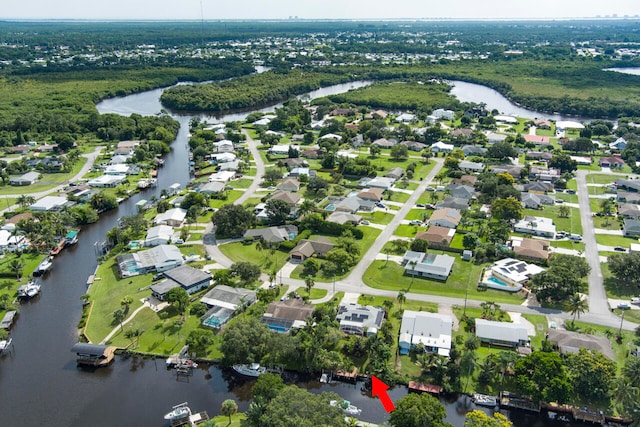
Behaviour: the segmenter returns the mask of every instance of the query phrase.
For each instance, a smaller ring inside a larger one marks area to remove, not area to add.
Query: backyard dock
[[[355,368],[351,371],[337,370],[332,375],[333,378],[338,381],[353,382],[353,383],[357,382],[358,376],[358,370],[359,369]]]
[[[195,426],[204,423],[209,420],[208,412],[204,411],[194,414],[190,415],[189,417],[185,418],[178,419],[171,421],[170,425],[171,427],[186,426]]]
[[[6,330],[10,329],[12,325],[17,312],[16,310],[11,310],[6,312],[3,318],[0,322],[0,329],[6,329]]]
[[[409,392],[413,392],[424,393],[424,392],[429,393],[433,395],[440,395],[443,391],[443,387],[424,382],[409,381],[408,388]]]
[[[603,412],[596,410],[592,410],[586,407],[580,408],[574,407],[572,413],[573,417],[576,421],[589,422],[602,425],[605,423],[605,417]]]
[[[517,396],[508,392],[500,392],[500,408],[506,408],[517,409],[539,413],[541,409],[541,405],[527,398]]]

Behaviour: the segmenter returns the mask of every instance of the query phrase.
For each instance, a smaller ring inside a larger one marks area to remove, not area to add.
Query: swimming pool
[[[512,292],[516,292],[521,290],[523,286],[522,284],[511,285],[506,283],[499,279],[493,276],[488,276],[483,280],[482,284],[490,288],[503,291]]]
[[[219,328],[225,324],[232,316],[233,312],[230,310],[222,309],[212,313],[202,321],[202,324],[214,328]]]
[[[334,204],[330,204],[325,207],[326,212],[327,211],[335,211],[336,208]]]
[[[490,277],[485,280],[488,281],[500,286],[507,287],[511,286],[498,279],[492,276],[490,276]]]

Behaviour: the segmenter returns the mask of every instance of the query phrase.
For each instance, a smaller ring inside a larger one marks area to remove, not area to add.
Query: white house
[[[159,245],[150,249],[132,253],[128,253],[117,256],[116,260],[122,277],[129,277],[154,271],[160,272],[172,269],[178,267],[183,264],[184,259],[178,247],[171,245]]]
[[[342,140],[342,136],[337,134],[329,133],[330,134],[326,134],[318,138],[319,140],[326,139],[334,139],[338,141],[340,141]]]
[[[105,167],[104,172],[107,175],[126,175],[129,173],[130,169],[129,165],[125,164],[112,164],[114,165],[109,165]]]
[[[520,286],[525,284],[529,279],[535,275],[545,271],[545,269],[535,264],[529,264],[524,261],[518,260],[511,258],[507,258],[496,261],[490,268],[491,275],[506,284],[512,286]]]
[[[407,355],[412,345],[422,344],[425,348],[425,351],[436,353],[441,356],[448,357],[451,347],[452,326],[453,322],[451,316],[434,313],[405,310],[403,314],[399,338],[399,346],[400,354]]]
[[[482,343],[499,346],[508,347],[512,347],[527,346],[530,341],[527,328],[523,325],[519,323],[515,323],[491,321],[483,319],[476,319],[475,323],[476,329],[476,335]]]
[[[45,197],[37,201],[28,208],[33,211],[49,211],[61,209],[67,202],[66,197],[54,196],[45,196]]]
[[[236,158],[235,154],[228,152],[224,152],[220,153],[211,155],[211,158],[217,163],[219,163],[232,162],[236,160]]]
[[[404,255],[402,263],[405,267],[404,274],[429,278],[446,281],[453,268],[456,259],[447,254],[428,254],[421,252],[407,251]]]
[[[395,120],[398,123],[409,123],[415,120],[415,115],[410,113],[403,113],[399,115],[398,115]]]
[[[25,236],[21,235],[15,235],[10,231],[3,229],[0,232],[0,250],[3,254],[6,251],[14,251],[20,247],[21,245],[25,244]]]
[[[498,122],[510,124],[517,124],[517,118],[512,116],[504,115],[498,115],[494,116],[494,118],[496,122]]]
[[[225,183],[230,181],[235,176],[235,172],[233,171],[219,171],[209,176],[208,181],[211,182],[221,182]]]
[[[431,114],[431,116],[437,119],[449,120],[453,119],[455,115],[454,111],[450,110],[440,109],[435,109]]]
[[[288,155],[290,145],[273,145],[268,151],[269,154],[276,155]],[[299,146],[293,148],[299,150]]]
[[[367,306],[362,306],[358,304],[350,304],[348,305],[339,305],[338,312],[336,319],[340,324],[340,330],[346,333],[364,336],[376,335],[384,320],[384,309],[379,307]]]
[[[122,183],[126,179],[126,175],[103,175],[96,178],[89,180],[87,183],[89,186],[99,188],[112,188],[116,187]]]
[[[168,244],[171,239],[173,235],[174,231],[172,227],[167,225],[158,225],[148,229],[145,240],[144,245],[150,247],[157,246],[161,244]]]
[[[186,218],[187,210],[179,208],[175,208],[165,211],[164,213],[158,214],[155,218],[155,224],[160,225],[167,225],[175,227],[180,227]]]
[[[447,153],[452,152],[454,148],[454,144],[449,144],[439,141],[431,145],[430,150],[432,152],[437,152],[435,153],[443,152]]]
[[[553,219],[542,217],[525,216],[522,220],[518,221],[514,226],[514,231],[517,232],[555,239],[556,227],[553,223]]]

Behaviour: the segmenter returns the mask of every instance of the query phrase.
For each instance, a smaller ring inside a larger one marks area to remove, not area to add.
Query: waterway
[[[77,245],[62,252],[55,260],[53,270],[43,278],[41,295],[21,307],[20,314],[12,330],[14,350],[0,359],[0,425],[67,427],[82,426],[163,426],[162,416],[174,405],[187,400],[194,411],[205,411],[216,416],[223,400],[230,398],[237,400],[240,412],[248,408],[251,382],[242,381],[215,366],[198,368],[188,380],[178,381],[172,371],[167,371],[161,359],[123,359],[118,357],[112,366],[97,371],[78,369],[71,348],[77,341],[78,333],[76,326],[82,311],[81,297],[87,290],[86,281],[97,265],[94,243],[104,240],[107,231],[115,225],[118,217],[136,212],[135,202],[148,198],[174,183],[187,184],[189,178],[187,141],[189,116],[173,115],[182,125],[159,175],[158,188],[137,194],[112,211],[103,214],[99,222],[83,228]],[[291,377],[291,381],[314,392],[334,391],[363,410],[361,419],[382,424],[388,418],[379,401],[361,393],[360,385],[326,384]],[[162,110],[159,100],[162,88],[144,93],[102,101],[96,108],[102,113],[154,115]],[[456,426],[462,426],[465,412],[472,407],[462,397],[444,402],[448,421]],[[549,421],[515,412],[511,417],[515,426],[540,426],[553,425]],[[315,97],[342,92],[367,82],[355,82],[316,91],[309,95]],[[244,119],[248,112],[214,118],[220,122]],[[404,386],[389,390],[394,402],[408,392]],[[261,111],[273,111],[274,105]]]

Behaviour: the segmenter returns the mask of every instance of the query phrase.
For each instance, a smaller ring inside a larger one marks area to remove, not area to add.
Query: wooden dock
[[[500,392],[500,408],[510,408],[523,410],[533,412],[539,413],[541,410],[541,405],[527,398],[517,396],[508,392]]]
[[[186,418],[183,418],[171,421],[171,427],[186,426],[195,426],[204,423],[209,420],[208,412],[204,411],[194,414],[193,414]]]
[[[409,392],[416,392],[421,393],[425,392],[434,395],[440,395],[443,391],[443,386],[434,385],[429,383],[423,382],[409,381],[408,388]]]
[[[3,318],[0,322],[0,329],[6,329],[6,330],[10,329],[13,323],[14,319],[17,314],[17,310],[11,310],[6,312]]]
[[[576,421],[589,422],[602,425],[605,423],[605,417],[603,412],[596,410],[592,410],[586,407],[581,408],[577,408],[573,407],[572,414]]]
[[[335,380],[349,382],[353,382],[353,383],[357,382],[358,376],[358,369],[354,368],[351,372],[342,370],[338,370],[333,373],[332,376]]]

